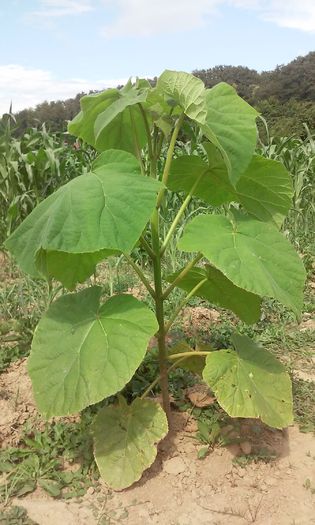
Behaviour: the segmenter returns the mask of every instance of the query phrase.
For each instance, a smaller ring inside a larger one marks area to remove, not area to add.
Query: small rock
[[[245,441],[240,443],[240,447],[242,451],[245,455],[249,455],[251,453],[252,447],[251,443],[249,441]]]
[[[186,470],[186,466],[183,460],[179,457],[174,457],[164,462],[163,469],[166,473],[173,475],[177,475],[182,473]]]

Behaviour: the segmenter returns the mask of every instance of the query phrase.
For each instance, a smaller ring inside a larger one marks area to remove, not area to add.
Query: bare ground
[[[231,525],[254,523],[261,525],[315,525],[315,496],[305,486],[306,479],[310,481],[311,487],[315,487],[315,441],[312,434],[302,434],[295,425],[284,431],[275,431],[248,419],[243,421],[241,427],[242,446],[243,452],[255,452],[263,448],[276,453],[277,459],[270,462],[248,463],[244,468],[232,462],[233,458],[242,453],[240,445],[235,444],[225,448],[216,447],[204,460],[197,460],[197,452],[201,445],[194,438],[196,422],[186,413],[174,412],[174,428],[167,438],[160,444],[158,456],[152,467],[145,472],[141,480],[129,489],[122,492],[113,492],[103,485],[89,489],[85,497],[79,502],[65,502],[52,499],[39,489],[30,496],[16,499],[13,503],[26,508],[30,518],[40,525],[62,524],[67,525],[114,525],[118,523],[129,525],[198,525],[202,524]],[[38,425],[39,418],[34,405],[30,382],[26,369],[26,362],[23,360],[12,365],[0,378],[0,438],[2,446],[15,445],[19,442],[19,434],[22,424],[29,419]]]

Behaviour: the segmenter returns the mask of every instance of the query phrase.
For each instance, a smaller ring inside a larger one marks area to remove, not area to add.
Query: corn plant
[[[270,137],[267,132],[267,143],[261,143],[259,149],[264,156],[281,162],[291,174],[293,186],[293,196],[291,209],[285,221],[284,226],[289,232],[291,239],[300,246],[313,237],[315,221],[315,145],[314,136],[305,124],[306,138],[294,137],[284,137],[280,138]]]
[[[14,117],[9,113],[2,119],[2,129],[0,129],[0,194],[1,204],[0,219],[2,231],[0,235],[0,241],[12,232],[32,210],[40,202],[63,184],[77,175],[78,171],[82,172],[83,166],[88,166],[90,157],[93,157],[93,152],[86,148],[74,149],[71,141],[65,134],[49,133],[44,124],[41,129],[31,128],[18,138],[14,137]]]
[[[231,348],[217,351],[200,351],[181,344],[180,352],[167,347],[167,335],[182,309],[194,295],[231,310],[249,325],[260,319],[262,297],[275,298],[300,317],[305,273],[300,257],[279,230],[290,207],[293,192],[291,177],[281,163],[254,154],[257,140],[256,111],[238,96],[232,87],[223,82],[207,90],[203,82],[190,74],[166,70],[159,78],[154,88],[145,80],[81,98],[81,111],[69,125],[69,131],[100,151],[89,173],[76,177],[40,203],[8,239],[6,245],[24,271],[37,278],[56,279],[72,293],[61,296],[51,304],[35,330],[28,367],[38,408],[45,417],[73,414],[92,404],[111,398],[98,412],[93,427],[95,457],[102,477],[112,488],[121,489],[134,483],[153,462],[157,452],[156,445],[167,433],[172,421],[169,397],[168,374],[175,367],[191,367],[197,358],[203,379],[213,391],[219,403],[231,417],[259,418],[272,427],[283,428],[292,422],[292,396],[290,379],[283,366],[269,353],[246,336],[234,333]],[[76,286],[92,275],[99,261],[118,255],[124,258],[134,270],[152,298],[154,311],[130,294],[117,294],[105,300],[102,287],[93,285],[74,292]],[[158,341],[159,375],[141,396],[128,403],[121,393],[142,362],[153,335]],[[190,254],[187,264],[169,276],[162,273],[163,262],[174,237],[179,237],[176,251]],[[189,127],[203,137],[202,155],[194,155],[189,147],[181,156],[174,155],[178,137],[183,141]],[[178,208],[168,229],[161,228],[161,216],[171,196],[178,194],[185,196],[173,202]],[[146,275],[131,254],[139,245],[146,252],[152,266],[152,275]],[[177,286],[186,293],[183,300],[166,319],[165,306]],[[193,197],[207,205],[189,217],[178,236],[178,227]],[[163,407],[150,398],[150,392],[158,382],[161,388]],[[208,204],[215,213],[207,211]]]

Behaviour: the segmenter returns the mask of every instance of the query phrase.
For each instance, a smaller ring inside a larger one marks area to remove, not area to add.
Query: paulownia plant
[[[286,427],[292,420],[292,397],[290,379],[282,365],[269,353],[246,336],[234,333],[230,349],[215,351],[197,351],[182,344],[179,352],[166,346],[166,337],[181,308],[175,308],[170,318],[165,320],[164,306],[177,286],[187,293],[181,307],[193,296],[199,296],[221,307],[232,310],[241,320],[251,324],[259,320],[262,298],[274,298],[300,316],[305,272],[300,258],[279,230],[289,209],[292,193],[290,175],[280,163],[255,155],[257,136],[256,124],[257,112],[237,95],[232,86],[222,83],[206,90],[202,81],[184,72],[164,71],[153,88],[146,80],[138,80],[120,89],[109,89],[99,94],[84,96],[81,100],[81,111],[69,125],[69,132],[90,144],[100,153],[92,165],[91,171],[70,181],[38,205],[5,243],[24,271],[36,278],[55,279],[71,292],[61,296],[51,304],[35,331],[28,367],[38,408],[45,417],[70,415],[117,393],[117,401],[100,410],[93,425],[95,456],[102,477],[112,488],[121,489],[135,482],[154,461],[157,443],[167,434],[171,419],[168,385],[168,370],[176,366],[191,366],[202,371],[203,380],[213,390],[219,403],[230,416],[258,418],[275,428]],[[85,282],[95,271],[96,265],[105,258],[122,254],[135,271],[154,301],[155,312],[131,295],[116,295],[104,301],[101,286],[91,286],[73,293],[77,284]],[[129,405],[120,393],[144,359],[150,339],[156,335],[159,358],[159,378],[164,408],[148,397],[151,388]],[[196,216],[186,224],[177,250],[193,254],[188,264],[172,275],[162,275],[162,262],[192,197],[200,199],[215,211]],[[178,135],[190,127],[203,135],[202,155],[174,155]],[[183,194],[178,211],[164,239],[158,224],[168,191]],[[151,261],[152,279],[148,278],[132,256],[134,248],[140,245]]]

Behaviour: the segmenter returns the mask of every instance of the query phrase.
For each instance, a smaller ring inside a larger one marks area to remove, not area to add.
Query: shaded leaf
[[[248,217],[240,217],[233,222],[225,216],[219,215],[203,215],[193,219],[186,227],[178,245],[181,250],[192,252],[202,252],[207,259],[231,281],[237,286],[262,297],[272,297],[291,309],[299,316],[303,303],[303,291],[305,279],[305,270],[301,260],[286,238],[271,225]]]
[[[197,356],[190,356],[184,359],[179,358],[177,366],[176,362],[172,361],[176,368],[181,368],[189,371],[195,374],[202,375],[202,372],[205,365],[205,356],[195,355]],[[174,355],[180,353],[194,352],[194,350],[189,344],[184,341],[181,341],[171,348],[168,355]],[[203,345],[202,351],[210,351],[210,348]],[[200,350],[200,348],[196,348],[196,350]]]
[[[210,353],[207,357],[203,377],[205,381],[214,392],[220,405],[231,417],[244,417],[259,418],[264,422],[272,427],[281,428],[288,426],[293,421],[291,380],[284,367],[274,356],[259,346],[246,336],[234,333],[232,340],[235,350],[222,350]]]
[[[260,297],[237,286],[220,271],[216,268],[207,264],[205,268],[196,267],[189,271],[183,279],[179,282],[177,286],[185,291],[189,292],[203,280],[207,277],[207,280],[197,291],[195,295],[203,298],[221,307],[230,309],[244,321],[249,324],[255,323],[260,317],[260,309],[261,301]],[[168,282],[173,282],[182,270],[182,269],[167,277]]]
[[[98,287],[92,287],[75,294],[64,295],[52,304],[39,323],[34,335],[29,363],[29,371],[32,381],[35,399],[40,411],[47,417],[74,413],[121,390],[131,378],[143,359],[150,339],[157,330],[157,323],[154,314],[142,303],[132,296],[126,295],[115,296],[100,304],[102,289]]]
[[[151,466],[156,457],[157,451],[156,444],[168,433],[168,427],[166,415],[160,405],[153,401],[137,398],[129,407],[121,396],[118,404],[103,408],[97,415],[94,425],[94,438],[95,458],[102,477],[111,488],[120,490],[131,485],[140,478],[144,470]]]

